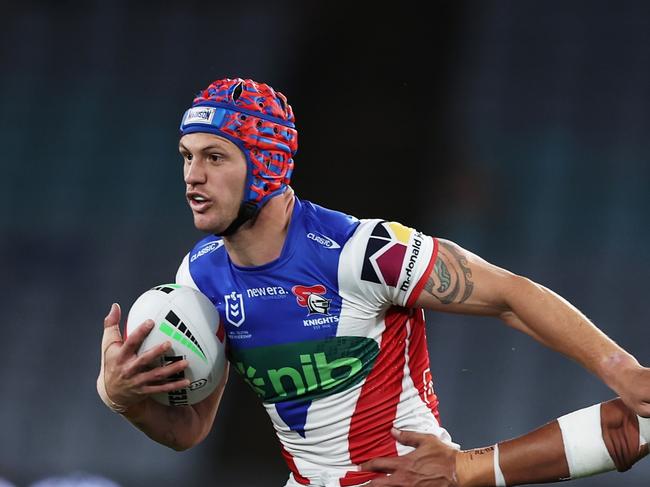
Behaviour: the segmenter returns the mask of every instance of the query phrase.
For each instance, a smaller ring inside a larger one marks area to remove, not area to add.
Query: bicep
[[[415,307],[421,307],[426,309],[456,313],[498,316],[508,311],[507,300],[508,293],[513,284],[519,277],[508,271],[491,264],[478,256],[462,248],[450,240],[438,239],[439,244],[438,251],[432,269],[420,294],[415,302]]]

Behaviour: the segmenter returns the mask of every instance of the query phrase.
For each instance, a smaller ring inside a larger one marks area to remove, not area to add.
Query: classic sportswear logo
[[[211,124],[214,117],[216,111],[216,107],[196,107],[188,110],[187,115],[184,121],[184,125],[191,124],[199,123],[206,124]]]
[[[216,241],[211,241],[204,244],[193,254],[192,254],[190,258],[190,262],[193,262],[197,259],[218,249],[224,245],[223,240],[214,240]]]
[[[333,337],[327,339],[262,347],[233,350],[233,363],[246,382],[264,401],[272,403],[302,398],[311,399],[346,390],[363,380],[369,373],[379,353],[379,347],[375,340],[365,337]]]
[[[241,326],[245,319],[244,303],[242,294],[232,291],[231,293],[225,296],[225,315],[228,322],[237,327]]]
[[[336,242],[330,238],[326,236],[316,232],[310,232],[306,234],[308,238],[318,243],[324,247],[328,249],[339,249],[340,245]]]

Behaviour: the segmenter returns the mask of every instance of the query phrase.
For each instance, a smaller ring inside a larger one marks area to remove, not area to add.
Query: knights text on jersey
[[[349,486],[362,484],[374,476],[359,470],[358,465],[372,458],[405,454],[413,449],[396,443],[390,434],[391,427],[433,434],[452,445],[449,434],[439,425],[436,395],[433,391],[422,310],[412,308],[428,277],[437,253],[437,240],[398,223],[379,220],[361,220],[296,199],[286,241],[279,259],[258,267],[238,267],[231,262],[220,238],[211,235],[198,243],[184,259],[177,275],[177,283],[193,286],[208,296],[217,308],[226,332],[228,356],[232,366],[258,395],[272,421],[294,480],[300,485]]]

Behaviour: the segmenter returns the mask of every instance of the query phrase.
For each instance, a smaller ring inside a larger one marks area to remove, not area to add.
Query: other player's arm
[[[493,265],[450,241],[440,239],[436,259],[422,291],[415,302],[415,306],[433,310],[467,314],[489,315],[501,318],[508,325],[526,333],[543,344],[573,359],[600,378],[638,414],[645,417],[650,417],[650,369],[641,366],[636,359],[607,336],[592,323],[576,308],[567,301],[549,289],[526,278]]]
[[[650,419],[637,417],[619,398],[611,401],[573,412],[520,437],[499,443],[493,446],[463,451],[458,451],[431,435],[402,431],[394,431],[395,438],[403,444],[415,447],[414,451],[401,457],[374,459],[362,465],[363,470],[387,473],[391,475],[370,482],[369,487],[413,486],[442,487],[476,487],[509,486],[553,482],[584,477],[612,470],[625,471],[648,453],[648,443],[650,435]]]
[[[188,366],[187,361],[180,361],[162,367],[150,368],[149,364],[164,354],[169,347],[169,343],[162,344],[138,356],[136,352],[152,328],[150,322],[145,322],[123,341],[119,328],[120,308],[115,303],[104,321],[104,331],[101,350],[102,354],[101,368],[97,382],[98,393],[108,407],[121,414],[135,426],[157,442],[179,451],[190,448],[203,440],[211,429],[226,382],[228,374],[227,368],[222,381],[211,395],[196,405],[177,407],[163,405],[148,397],[152,394],[179,389],[189,385],[187,379],[169,382],[169,378],[174,376]]]

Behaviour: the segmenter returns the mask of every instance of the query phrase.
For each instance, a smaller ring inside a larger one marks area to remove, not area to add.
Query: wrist
[[[618,393],[624,392],[630,377],[636,373],[641,367],[638,361],[631,355],[622,351],[615,351],[604,358],[600,363],[600,369],[599,374],[603,381],[613,390]]]
[[[146,413],[148,400],[146,397],[144,400],[128,406],[123,409],[125,410],[118,412],[123,416],[130,421],[137,421],[141,418],[146,416],[148,414]]]
[[[124,413],[127,409],[127,407],[117,403],[109,396],[105,384],[103,374],[103,366],[96,383],[96,387],[98,394],[105,405],[112,411],[116,413]]]
[[[462,451],[458,451],[456,459],[456,470],[459,487],[491,487],[495,486],[494,460],[494,446],[480,448]]]
[[[468,451],[458,451],[456,454],[456,461],[455,465],[457,484],[458,482],[458,487],[468,487],[472,486],[471,469],[468,464]]]

